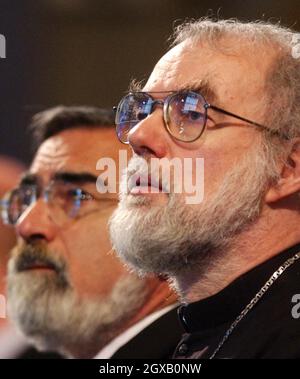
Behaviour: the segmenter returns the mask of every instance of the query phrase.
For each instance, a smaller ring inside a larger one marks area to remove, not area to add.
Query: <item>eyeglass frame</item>
[[[38,201],[38,199],[42,198],[46,204],[49,204],[50,199],[52,190],[57,181],[51,180],[49,184],[44,188],[42,189],[38,183],[34,184],[29,184],[21,185],[7,192],[0,201],[1,218],[4,223],[12,226],[16,225],[18,221],[24,212],[31,206]],[[27,206],[19,215],[15,222],[10,222],[9,217],[9,212],[10,200],[9,200],[15,191],[26,188],[34,189],[31,203]],[[77,198],[73,202],[73,207],[71,211],[72,212],[77,209],[77,213],[81,206],[82,199]],[[95,198],[92,194],[88,193],[88,200],[103,201],[112,199],[99,199]],[[63,212],[65,212],[67,217],[74,220],[77,216],[77,214],[71,215],[66,212],[62,209]],[[80,190],[83,192],[88,192],[79,188],[73,188],[76,190]],[[82,196],[82,193],[78,195]],[[6,198],[9,197],[9,199]]]
[[[201,93],[189,90],[175,91],[169,90],[171,91],[152,91],[148,92],[144,91],[132,91],[126,94],[120,101],[117,106],[112,107],[116,114],[115,118],[117,118],[117,115],[120,104],[125,97],[130,95],[139,94],[146,94],[153,101],[151,111],[147,116],[147,117],[154,112],[155,105],[161,105],[163,109],[163,117],[164,125],[167,131],[171,137],[178,141],[187,143],[191,143],[195,141],[201,137],[204,132],[206,128],[207,120],[207,113],[208,109],[216,110],[215,111],[235,118],[255,126],[259,127],[273,135],[280,136],[287,140],[291,139],[287,135],[274,130],[269,127],[256,122],[216,106],[209,103]],[[195,138],[189,141],[185,141],[173,135],[169,127],[167,118],[168,112],[168,108],[172,97],[178,94],[184,94],[186,93],[190,93],[194,95],[200,96],[203,98],[204,104],[203,104],[205,112],[204,117],[204,123],[201,131],[199,135]],[[160,93],[169,93],[171,94],[164,99],[155,99],[149,94],[158,94]],[[130,144],[129,139],[125,142],[118,138],[122,144]],[[118,137],[118,125],[116,122],[116,133]],[[143,120],[137,122],[134,126],[135,126]]]

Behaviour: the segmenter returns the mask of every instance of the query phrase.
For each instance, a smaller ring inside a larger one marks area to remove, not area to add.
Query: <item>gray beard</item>
[[[8,279],[8,314],[20,331],[40,350],[57,351],[67,356],[72,356],[74,352],[82,358],[90,358],[101,350],[108,342],[122,331],[130,319],[134,315],[144,302],[148,292],[145,283],[133,275],[121,277],[108,296],[92,300],[79,298],[74,289],[57,275],[53,273],[48,275],[25,272],[17,272],[15,258],[11,258],[9,262]]]
[[[230,245],[239,233],[249,227],[260,215],[262,200],[268,184],[277,174],[271,171],[262,150],[249,153],[239,165],[226,174],[217,192],[206,199],[200,205],[191,205],[185,204],[183,195],[171,193],[165,206],[155,206],[145,197],[140,197],[135,200],[130,195],[122,194],[120,203],[110,220],[110,234],[113,245],[119,256],[130,266],[142,273],[151,272],[158,274],[166,274],[172,277],[177,277],[196,270],[199,279],[206,272],[208,267],[215,262],[224,259]]]

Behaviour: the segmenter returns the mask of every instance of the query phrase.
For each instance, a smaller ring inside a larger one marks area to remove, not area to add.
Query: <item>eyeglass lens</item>
[[[200,137],[205,126],[207,114],[205,99],[199,94],[191,91],[175,93],[167,97],[164,101],[164,119],[165,125],[169,133],[175,138],[182,141],[190,142]],[[128,143],[128,134],[132,128],[154,111],[154,106],[157,101],[152,98],[149,94],[141,92],[137,92],[128,94],[121,100],[117,109],[116,117],[117,135],[121,142]]]

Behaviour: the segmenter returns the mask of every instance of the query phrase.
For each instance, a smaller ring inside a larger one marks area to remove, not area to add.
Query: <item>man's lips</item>
[[[21,262],[18,264],[17,271],[20,272],[28,271],[33,270],[57,271],[57,270],[56,266],[52,263],[51,262],[47,262],[40,260],[34,260],[36,261],[26,262]]]
[[[138,179],[131,181],[129,179],[129,192],[132,194],[139,194],[156,193],[160,193],[165,192],[160,182],[158,182],[154,180],[149,176],[148,178],[142,177],[136,178]]]

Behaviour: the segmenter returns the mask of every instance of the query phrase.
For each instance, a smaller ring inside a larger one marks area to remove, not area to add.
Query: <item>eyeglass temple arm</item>
[[[207,104],[206,108],[210,108],[216,111],[230,116],[241,120],[256,126],[258,126],[267,130],[273,131],[271,129],[266,126],[263,125],[250,120],[241,116],[239,116],[235,114],[210,104]]]
[[[289,140],[291,139],[284,133],[280,133],[280,132],[276,130],[272,130],[272,129],[264,125],[257,123],[246,118],[242,117],[230,112],[217,107],[207,103],[206,108],[210,108],[216,111],[230,116],[241,120],[251,124],[259,127],[271,133],[272,134],[282,136],[284,139]]]

